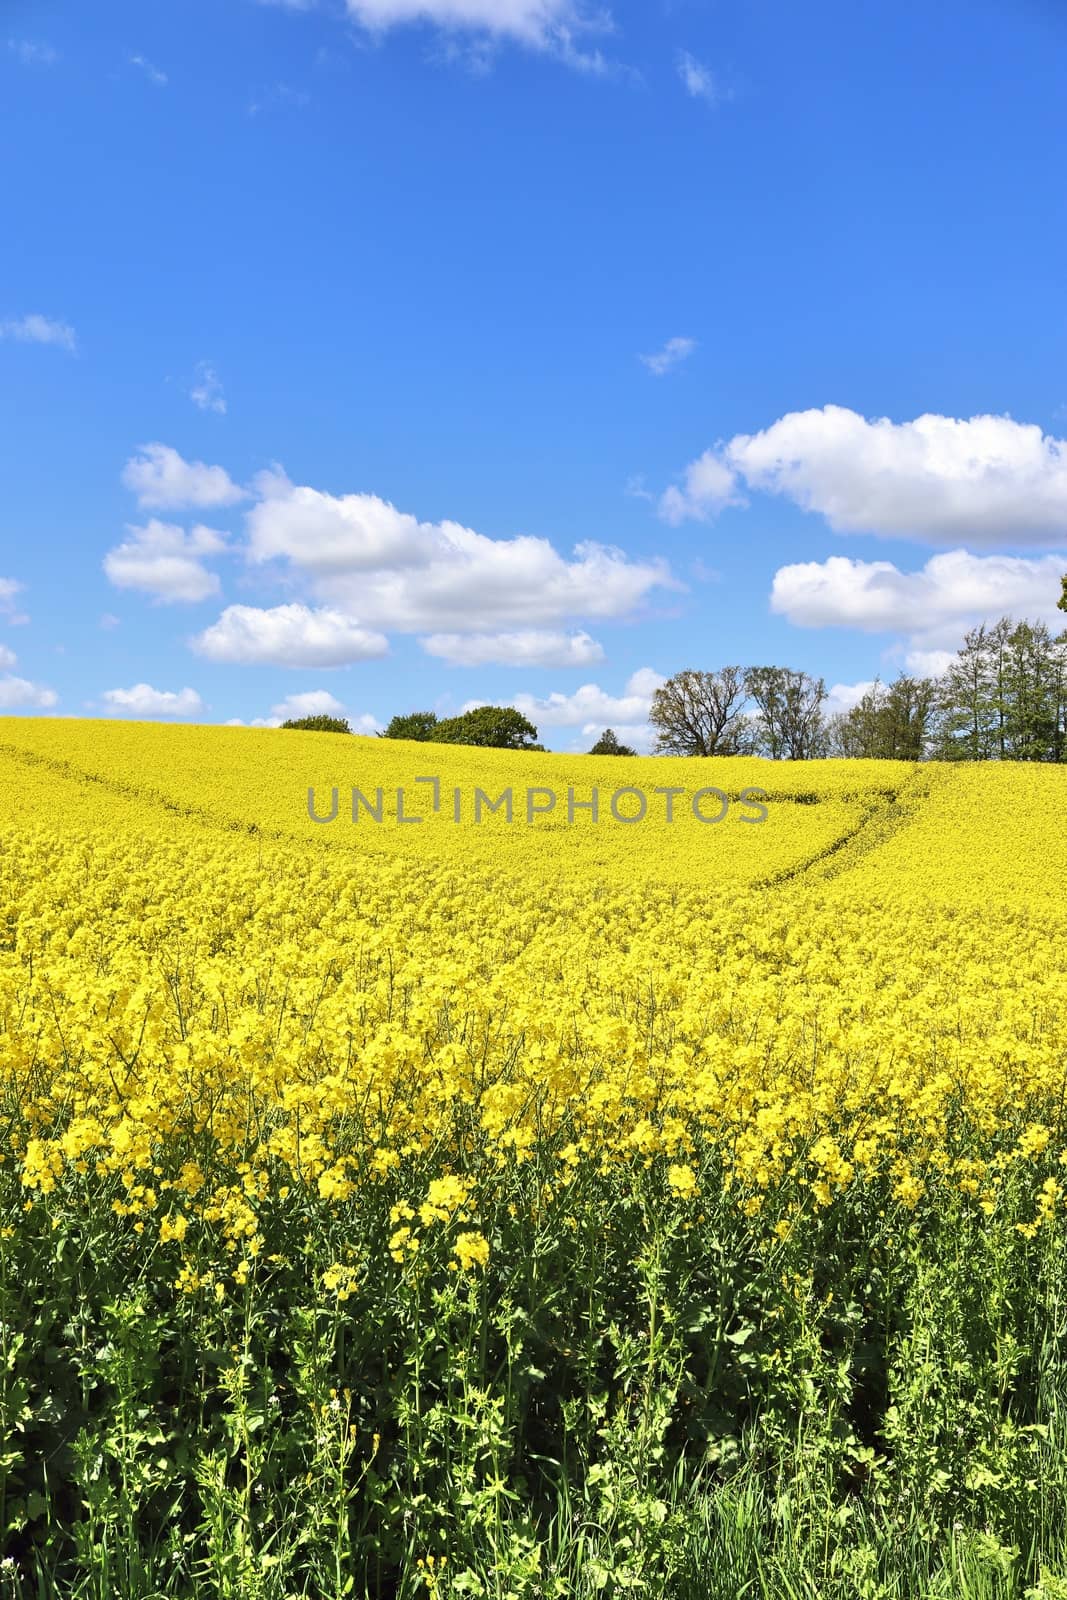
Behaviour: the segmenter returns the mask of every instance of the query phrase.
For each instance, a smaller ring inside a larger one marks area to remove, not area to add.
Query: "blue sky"
[[[1067,427],[1063,87],[1067,15],[1053,2],[695,0],[587,5],[580,0],[164,0],[94,5],[0,2],[0,129],[5,171],[0,285],[0,712],[250,723],[335,705],[368,732],[401,710],[515,702],[554,749],[583,749],[609,723],[646,748],[648,696],[676,669],[776,662],[822,675],[842,706],[877,674],[939,669],[969,623],[1006,612],[1063,623],[1054,606],[1067,560]]]

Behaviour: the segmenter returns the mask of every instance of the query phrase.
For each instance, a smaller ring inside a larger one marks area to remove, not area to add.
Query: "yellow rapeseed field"
[[[988,1210],[1008,1177],[1058,1137],[1065,1048],[1067,774],[1058,769],[906,766],[898,763],[650,760],[531,755],[294,732],[6,718],[0,726],[0,830],[7,928],[0,960],[2,1075],[17,1093],[22,1125],[4,1159],[18,1161],[29,1201],[50,1191],[66,1167],[120,1174],[130,1226],[167,1232],[216,1221],[242,1261],[259,1243],[253,1198],[274,1173],[339,1202],[432,1148],[444,1172],[457,1160],[459,1130],[477,1125],[491,1159],[479,1182],[549,1132],[569,1128],[560,1170],[590,1153],[602,1161],[687,1158],[696,1138],[714,1140],[751,1206],[799,1155],[818,1203],[876,1171],[893,1173],[898,1194],[912,1203],[930,1182],[954,1181]],[[1015,1129],[1019,1143],[990,1160],[952,1162],[949,1120],[964,1108],[989,1135]],[[212,1173],[150,1181],[161,1154],[208,1127]],[[669,825],[655,787],[718,788],[736,801],[719,824],[700,822],[683,796]],[[650,797],[645,819],[625,824],[610,816],[609,795],[626,786]],[[499,811],[472,822],[475,787],[494,798],[509,784],[517,797],[512,823]],[[554,790],[557,813],[524,814],[527,787]],[[765,820],[748,822],[735,797],[748,787],[762,792]],[[334,785],[345,799],[330,825],[309,820],[307,789],[325,816]],[[382,823],[349,803],[353,786],[369,801],[383,788]],[[565,804],[569,785],[578,803],[600,789],[600,816]],[[418,825],[396,822],[396,789],[401,788]],[[439,810],[415,781],[440,778]]]
[[[975,1238],[1001,1218],[1024,1247],[1057,1227],[1067,1186],[1064,1088],[1067,1057],[1067,770],[1028,767],[600,758],[479,750],[290,731],[0,718],[0,1083],[6,1125],[0,1157],[11,1273],[29,1272],[18,1241],[103,1227],[124,1273],[180,1316],[223,1316],[283,1281],[358,1329],[408,1294],[476,1295],[490,1273],[505,1299],[559,1240],[584,1239],[637,1197],[692,1251],[711,1219],[733,1215],[788,1300],[787,1247],[834,1217],[900,1230],[951,1214]],[[411,1408],[377,1416],[382,1389],[365,1394],[359,1424],[385,1483],[412,1469]],[[618,821],[608,803],[624,787],[647,797],[644,818]],[[472,819],[474,789],[495,798],[510,785],[516,810]],[[691,796],[715,788],[727,798],[720,823],[695,816]],[[411,1556],[425,1590],[443,1593],[423,1543]],[[555,793],[555,808],[526,815],[527,789]],[[570,1358],[579,1338],[576,1327],[545,1343]],[[600,816],[566,806],[597,786]],[[382,789],[382,822],[350,802],[354,787],[371,806]],[[337,788],[337,819],[312,822],[307,795],[325,815]],[[454,1526],[437,1553],[454,1559]]]

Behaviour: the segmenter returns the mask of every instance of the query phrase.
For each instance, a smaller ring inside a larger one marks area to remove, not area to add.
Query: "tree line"
[[[825,680],[788,667],[728,665],[714,670],[683,669],[654,691],[648,720],[655,731],[654,753],[690,756],[764,755],[772,759],[799,760],[829,757],[910,760],[1000,760],[1061,762],[1067,759],[1067,629],[1054,637],[1045,623],[1003,618],[971,628],[946,672],[937,678],[901,673],[891,684],[877,680],[851,708],[827,716]],[[394,716],[382,737],[543,751],[534,724],[512,707],[482,706],[452,718],[440,719],[431,711]],[[288,721],[281,726],[351,732],[347,720],[321,716]],[[590,750],[591,754],[635,755],[608,727]],[[1067,613],[1067,574],[1058,607]]]
[[[1004,760],[1058,762],[1067,760],[1067,631],[1054,637],[1045,624],[1004,618],[969,629],[954,660],[939,679],[902,673],[890,684],[877,680],[851,708],[827,716],[825,680],[794,669],[775,666],[680,672],[654,692],[649,719],[656,732],[655,753],[685,755],[761,755],[776,759],[851,758],[908,760]]]

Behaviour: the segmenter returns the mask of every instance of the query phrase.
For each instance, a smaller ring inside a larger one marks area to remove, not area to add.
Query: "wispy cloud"
[[[11,626],[29,623],[29,616],[16,608],[16,596],[22,592],[25,586],[17,580],[10,578],[0,578],[0,618]]]
[[[651,355],[642,355],[638,358],[654,375],[661,376],[690,356],[697,346],[696,341],[686,337],[675,337],[669,339],[661,351]]]
[[[644,474],[634,474],[629,477],[626,483],[624,492],[627,496],[651,502],[655,501],[656,496],[646,487]]]
[[[213,367],[208,362],[199,362],[197,368],[196,380],[189,393],[192,401],[200,410],[208,410],[225,415],[227,407],[220,380]]]
[[[425,651],[454,665],[481,666],[492,664],[520,667],[576,667],[604,661],[603,647],[583,631],[570,635],[561,632],[534,630],[518,630],[493,634],[434,634],[420,640]]]
[[[496,49],[507,42],[555,58],[574,70],[590,76],[641,78],[635,70],[607,58],[600,49],[587,43],[589,34],[609,35],[615,32],[614,20],[606,7],[577,0],[345,0],[346,15],[375,40],[397,26],[423,25],[439,31],[439,47],[430,54],[431,61],[460,64],[476,76],[490,71]],[[258,0],[262,4],[303,12],[316,9],[316,0]]]
[[[148,79],[157,86],[165,86],[168,82],[168,75],[140,54],[131,54],[128,59],[131,64],[140,68]]]
[[[7,41],[8,50],[17,56],[21,63],[28,66],[39,65],[54,65],[59,59],[57,51],[51,46],[43,42],[10,37]]]
[[[677,67],[679,75],[689,95],[695,98],[703,99],[713,106],[727,97],[710,70],[687,51],[680,51],[677,60]]]
[[[260,93],[258,97],[250,101],[247,107],[247,115],[254,116],[271,107],[286,106],[297,108],[307,107],[311,97],[304,91],[296,89],[284,82],[278,82]]]
[[[22,342],[61,346],[72,352],[76,351],[76,337],[74,329],[67,324],[34,313],[0,322],[0,338],[9,338]]]

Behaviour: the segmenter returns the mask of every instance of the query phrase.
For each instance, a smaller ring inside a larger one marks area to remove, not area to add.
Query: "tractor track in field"
[[[841,875],[859,860],[884,844],[909,824],[929,792],[928,772],[916,762],[911,772],[897,790],[878,795],[872,803],[864,808],[856,823],[828,845],[800,861],[767,878],[755,881],[753,889],[774,889],[810,875],[813,880],[828,880]],[[829,862],[827,870],[819,874],[816,869]]]

